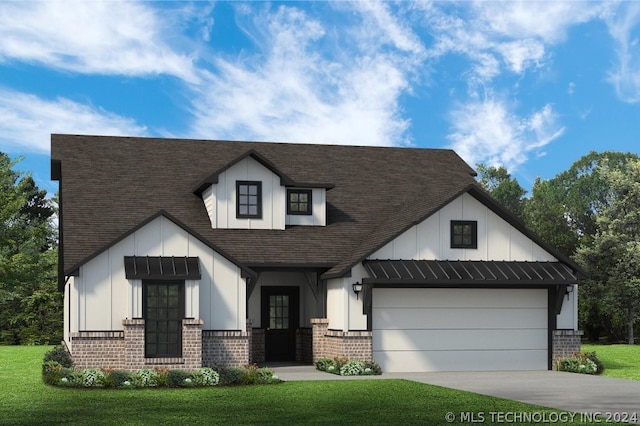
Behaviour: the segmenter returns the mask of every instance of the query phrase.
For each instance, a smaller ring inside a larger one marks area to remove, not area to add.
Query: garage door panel
[[[547,350],[539,350],[513,351],[395,351],[373,352],[373,358],[382,367],[385,372],[447,371],[497,371],[520,370],[547,370]]]
[[[372,311],[375,319],[374,328],[379,329],[422,329],[426,328],[433,329],[465,329],[469,328],[482,329],[510,328],[514,329],[525,328],[547,328],[546,309],[515,309],[502,308],[498,309],[454,308],[427,308],[395,309],[379,308]]]
[[[546,348],[548,336],[546,329],[525,329],[513,330],[504,329],[500,330],[483,330],[481,334],[474,330],[374,330],[372,336],[374,351],[388,350],[392,351],[429,350],[441,351],[446,350],[526,350]]]
[[[483,371],[506,370],[546,370],[548,366],[548,298],[546,289],[430,289],[374,288],[372,298],[372,334],[374,357],[384,371]]]
[[[512,308],[547,308],[547,295],[545,290],[535,289],[458,289],[436,288],[432,289],[416,288],[411,289],[403,288],[375,288],[376,297],[372,301],[373,309],[382,307],[395,308],[497,308],[505,307]]]

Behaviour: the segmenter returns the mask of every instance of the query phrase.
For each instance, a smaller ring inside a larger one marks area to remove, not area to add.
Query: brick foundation
[[[72,358],[75,366],[80,369],[89,368],[104,368],[125,369],[124,356],[125,352],[124,335],[123,331],[112,331],[96,332],[85,331],[70,334],[71,347],[73,350]]]
[[[250,341],[251,333],[246,331],[236,330],[227,331],[207,330],[202,331],[202,362],[203,366],[213,366],[217,364],[222,364],[228,366],[240,367],[249,364],[250,356]]]
[[[345,357],[349,359],[366,360],[372,360],[372,335],[371,331],[346,331],[332,330],[328,329],[329,320],[325,319],[312,319],[313,359],[314,363],[321,358]]]
[[[559,359],[565,357],[569,357],[581,350],[581,338],[583,334],[583,331],[566,330],[554,330],[552,336],[552,342],[553,346],[552,351],[552,361],[554,362]]]

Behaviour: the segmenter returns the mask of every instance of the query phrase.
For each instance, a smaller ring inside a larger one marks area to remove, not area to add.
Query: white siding
[[[296,225],[319,226],[326,226],[326,188],[312,188],[312,215],[286,215],[286,225]],[[285,212],[286,210],[286,203],[285,205]],[[285,198],[285,204],[287,201]]]
[[[442,371],[539,370],[546,370],[548,361],[547,304],[547,289],[401,289],[375,288],[373,292],[372,322],[373,328],[373,356],[385,372]]]
[[[550,261],[556,260],[553,256],[477,200],[472,196],[465,193],[419,224],[415,225],[369,256],[369,259],[406,259],[465,260]],[[451,220],[466,220],[477,221],[478,241],[478,249],[452,249],[450,242],[450,224]]]
[[[285,204],[286,192],[285,187],[280,185],[280,177],[275,174],[251,157],[247,157],[218,175],[218,184],[212,185],[213,189],[205,191],[202,195],[209,215],[215,218],[211,220],[213,228],[228,229],[285,229]],[[262,219],[240,219],[236,217],[236,181],[258,181],[262,183]]]
[[[570,293],[564,296],[561,312],[557,316],[557,322],[556,327],[557,329],[578,330],[577,318],[578,306],[578,288],[580,287],[574,284],[571,288]]]
[[[367,317],[363,312],[363,295],[361,294],[357,297],[352,288],[353,283],[358,282],[362,282],[362,278],[368,276],[363,266],[359,264],[352,268],[351,277],[333,279],[327,280],[327,318],[329,321],[329,328],[344,331],[363,330],[367,330]]]
[[[203,329],[236,330],[245,328],[246,308],[246,286],[240,268],[196,239],[167,218],[159,217],[89,261],[81,267],[79,276],[69,282],[67,296],[70,300],[70,319],[71,331],[122,330],[122,319],[142,316],[142,282],[138,280],[126,280],[124,268],[124,256],[199,256],[202,280],[185,282],[185,313],[187,317],[202,318],[204,322]]]

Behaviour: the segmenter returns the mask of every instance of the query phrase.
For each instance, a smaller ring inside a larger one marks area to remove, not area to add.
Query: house
[[[52,135],[52,178],[60,184],[60,290],[64,292],[64,341],[77,366],[128,369],[160,367],[189,369],[217,364],[240,365],[270,361],[312,362],[320,358],[337,356],[376,360],[386,372],[409,371],[550,369],[553,358],[579,350],[580,333],[577,328],[577,284],[585,275],[576,264],[527,230],[524,224],[495,202],[474,180],[475,172],[451,150],[63,135]]]

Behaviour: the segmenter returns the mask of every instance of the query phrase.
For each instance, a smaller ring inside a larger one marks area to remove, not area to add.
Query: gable
[[[555,256],[466,191],[417,225],[413,226],[370,255],[368,259],[394,259],[417,260],[425,259],[438,260],[541,261],[557,261]],[[471,221],[477,223],[477,248],[451,248],[451,221]]]

